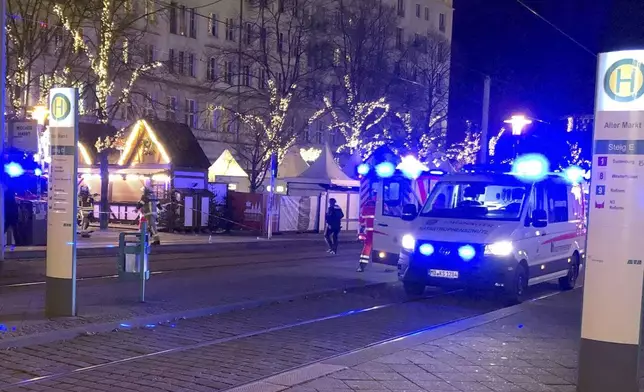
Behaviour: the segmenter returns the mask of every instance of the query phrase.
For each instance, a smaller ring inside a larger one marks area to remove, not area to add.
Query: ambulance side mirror
[[[548,219],[546,211],[542,209],[537,209],[532,212],[532,217],[531,221],[533,227],[537,228],[541,228],[546,227],[548,223]]]
[[[411,221],[415,219],[417,215],[417,209],[415,204],[407,204],[403,206],[402,215],[402,219],[406,221]]]

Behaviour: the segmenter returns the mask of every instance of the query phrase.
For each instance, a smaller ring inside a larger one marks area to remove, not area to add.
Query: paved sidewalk
[[[317,363],[234,389],[228,392],[347,392],[352,391],[471,392],[575,392],[576,372],[581,312],[581,288],[572,292],[560,294],[450,324]]]

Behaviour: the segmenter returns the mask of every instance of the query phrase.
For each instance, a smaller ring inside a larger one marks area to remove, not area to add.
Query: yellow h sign
[[[69,99],[65,94],[59,93],[52,98],[51,102],[50,113],[53,118],[58,121],[62,121],[70,114],[71,110],[71,104]]]
[[[639,61],[632,59],[623,59],[614,63],[607,71],[604,77],[604,89],[606,94],[615,101],[624,103],[636,100],[644,94],[644,64]]]

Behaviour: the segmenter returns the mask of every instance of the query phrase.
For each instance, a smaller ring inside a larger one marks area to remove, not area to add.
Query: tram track
[[[295,368],[394,339],[480,315],[503,307],[498,302],[485,299],[472,299],[459,290],[445,292],[435,291],[426,296],[410,299],[401,294],[401,288],[394,284],[385,289],[364,288],[348,294],[331,294],[305,300],[284,301],[259,308],[245,309],[194,319],[178,320],[142,328],[89,336],[38,346],[28,346],[7,352],[9,357],[19,364],[29,363],[38,352],[61,354],[49,367],[39,363],[33,369],[11,366],[12,360],[3,360],[0,352],[0,390],[12,391],[49,389],[54,390],[68,390],[73,386],[112,381],[121,383],[119,389],[91,389],[96,390],[133,390],[156,383],[171,383],[181,379],[181,390],[225,390]],[[530,293],[535,300],[557,293],[550,286]],[[3,366],[9,366],[14,377],[3,378]],[[82,361],[86,366],[77,366]]]
[[[182,254],[180,258],[181,263],[199,260],[213,261],[213,263],[208,263],[201,265],[183,266],[179,266],[172,268],[167,267],[157,270],[153,269],[161,264],[177,263],[177,255],[169,254],[167,259],[155,260],[150,263],[151,269],[151,275],[165,275],[176,272],[184,272],[224,268],[229,268],[247,266],[251,267],[258,265],[292,263],[304,261],[311,261],[324,259],[326,260],[331,256],[322,253],[321,249],[313,252],[309,251],[306,253],[316,253],[315,255],[297,254],[288,253],[276,255],[267,255],[266,251],[258,252],[242,252],[237,255],[230,255],[230,254],[215,256],[211,254]],[[7,289],[36,286],[40,286],[47,283],[43,280],[22,281],[7,283],[1,281],[9,278],[2,276],[2,271],[0,268],[0,289]],[[119,278],[117,274],[98,274],[81,276],[77,278],[78,282],[113,279]],[[86,263],[80,263],[78,269],[102,268],[109,263],[101,262],[92,264]],[[268,257],[268,259],[255,261],[242,261],[254,257]],[[40,273],[39,276],[44,278],[44,273]]]
[[[365,314],[379,312],[394,307],[407,304],[421,302],[448,296],[461,292],[460,289],[447,292],[443,292],[398,302],[393,302],[356,309],[352,309],[337,313],[255,330],[231,336],[207,340],[196,343],[123,358],[90,366],[80,367],[67,371],[31,378],[12,384],[0,386],[1,390],[12,390],[16,388],[60,379],[74,375],[90,372],[143,360],[152,360],[156,357],[179,354],[187,351],[196,350],[252,338],[257,338],[261,336],[331,321],[345,319]],[[396,336],[388,339],[374,342],[369,345],[378,344],[400,336]],[[459,318],[441,324],[447,324],[464,319]],[[438,325],[432,325],[422,329],[434,328]],[[406,334],[419,332],[415,330]]]
[[[337,305],[338,297],[333,295],[301,302],[286,302],[262,308],[237,311],[198,319],[180,320],[143,328],[78,338],[59,345],[54,344],[45,346],[44,351],[60,350],[63,361],[69,361],[69,366],[61,368],[59,361],[54,369],[39,367],[37,371],[25,372],[22,380],[3,384],[0,380],[0,390],[12,391],[41,389],[66,390],[73,385],[87,385],[105,380],[120,382],[121,390],[135,390],[139,387],[181,380],[182,390],[225,390],[279,373],[412,334],[449,324],[503,308],[498,302],[481,299],[471,299],[461,291],[435,292],[419,298],[378,301],[372,297],[373,291],[365,288],[366,295],[355,294],[354,301],[366,306],[352,306],[346,303]],[[116,344],[130,347],[132,354],[105,360],[102,351],[111,352]],[[535,300],[554,294],[554,290],[531,293]],[[24,351],[11,352],[19,363],[25,361]],[[88,345],[91,341],[95,351],[90,351],[98,357],[93,364],[89,357]],[[75,366],[79,354],[87,366]],[[36,347],[26,347],[27,352],[31,354],[40,350]],[[391,293],[401,289],[392,285]]]

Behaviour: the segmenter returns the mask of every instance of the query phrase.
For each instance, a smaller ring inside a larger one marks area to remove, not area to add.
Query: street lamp
[[[513,115],[509,120],[505,120],[504,122],[511,125],[513,135],[517,136],[521,135],[524,128],[528,125],[532,124],[532,120],[528,119],[523,115]]]
[[[34,106],[32,110],[31,111],[31,117],[38,122],[38,124],[42,126],[45,125],[47,118],[49,114],[49,111],[47,107],[43,105],[37,105],[39,106]]]

